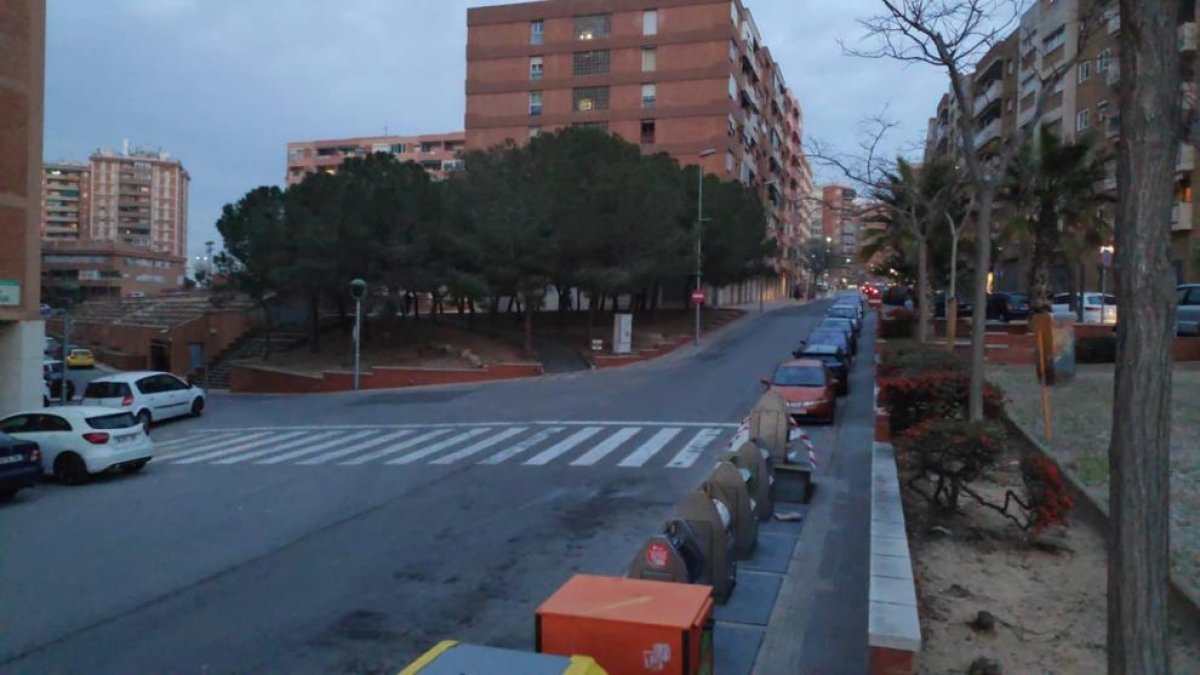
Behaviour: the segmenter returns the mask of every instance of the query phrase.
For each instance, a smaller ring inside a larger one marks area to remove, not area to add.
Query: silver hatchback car
[[[1183,336],[1200,336],[1200,284],[1194,283],[1190,284],[1183,284],[1178,286],[1177,307],[1176,334]]]

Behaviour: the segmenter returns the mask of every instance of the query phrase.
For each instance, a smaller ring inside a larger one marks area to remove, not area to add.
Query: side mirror
[[[764,378],[761,378],[761,382],[764,386],[769,387],[770,385],[770,379],[766,377],[762,377]]]
[[[802,349],[800,349],[793,350],[792,355],[795,358],[800,358],[802,353]]]

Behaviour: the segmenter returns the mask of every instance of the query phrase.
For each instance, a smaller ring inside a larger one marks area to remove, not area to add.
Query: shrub
[[[1115,363],[1116,355],[1116,341],[1115,336],[1080,337],[1076,343],[1076,360],[1080,363]]]
[[[901,451],[906,467],[913,472],[907,485],[934,505],[953,511],[958,510],[958,501],[966,486],[980,477],[985,469],[993,465],[1003,450],[1003,432],[997,427],[988,423],[976,423],[952,419],[928,419],[897,437],[896,446]],[[921,485],[927,482],[932,482],[932,491]]]
[[[1056,524],[1068,525],[1067,514],[1073,505],[1073,500],[1068,494],[1057,465],[1042,455],[1027,453],[1021,458],[1021,469],[1026,491],[1027,504],[1023,504],[1026,511],[1026,520],[1025,529],[1031,530],[1031,537],[1036,538],[1050,525]]]
[[[918,376],[933,372],[949,372],[964,373],[968,371],[967,364],[951,351],[939,346],[924,344],[907,344],[902,346],[890,347],[883,354],[877,373],[878,377],[909,377]]]
[[[943,371],[908,377],[892,377],[879,380],[880,398],[889,410],[892,432],[897,433],[913,427],[926,420],[953,420],[966,418],[969,395],[969,375],[964,372],[949,372]],[[984,384],[984,415],[989,419],[998,419],[1003,412],[1005,396],[1000,389],[989,383]]]
[[[915,314],[906,308],[890,309],[881,323],[881,338],[908,338],[913,336],[915,324]]]

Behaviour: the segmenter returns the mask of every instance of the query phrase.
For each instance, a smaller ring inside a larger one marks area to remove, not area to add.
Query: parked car
[[[43,471],[40,448],[36,442],[21,440],[0,431],[0,501],[11,499],[19,490],[35,485],[43,477]]]
[[[826,313],[826,317],[837,317],[849,319],[853,322],[853,329],[855,333],[860,332],[862,325],[862,319],[861,308],[853,306],[841,305],[833,305]]]
[[[933,303],[934,317],[941,318],[946,317],[946,293],[942,291],[938,291],[934,295]],[[957,315],[960,318],[971,317],[973,313],[973,304],[959,297]]]
[[[845,332],[850,342],[850,350],[851,354],[857,354],[857,336],[852,324],[851,320],[840,317],[826,317],[816,326],[814,330],[828,329],[830,328],[839,329]]]
[[[88,383],[83,396],[82,405],[125,409],[131,412],[148,431],[152,423],[179,416],[200,416],[206,404],[206,394],[204,390],[172,374],[163,372],[128,372],[99,378]]]
[[[61,399],[62,388],[65,382],[68,400],[73,399],[75,392],[75,384],[65,377],[65,373],[62,361],[54,359],[48,359],[43,361],[43,379],[47,384],[50,394],[50,399],[55,400]]]
[[[849,356],[841,349],[833,345],[823,344],[813,344],[793,351],[793,357],[799,359],[808,359],[821,361],[834,377],[836,391],[839,396],[848,394],[849,362]]]
[[[90,350],[82,348],[74,348],[66,355],[66,366],[69,368],[95,368],[95,360],[94,355]]]
[[[53,357],[61,354],[61,345],[55,337],[46,336],[44,339],[44,346],[43,355],[49,357]]]
[[[1184,284],[1177,287],[1178,294],[1176,328],[1177,334],[1187,336],[1200,336],[1200,284]]]
[[[873,307],[879,307],[882,303],[882,294],[884,285],[876,283],[867,283],[862,285],[862,291],[866,298],[868,306]]]
[[[1086,292],[1082,293],[1083,307],[1083,324],[1115,324],[1117,320],[1116,296],[1109,294],[1102,295],[1097,292]],[[1077,314],[1078,303],[1080,298],[1080,294],[1068,293],[1060,293],[1053,297],[1052,311],[1056,314]]]
[[[74,406],[43,410],[22,412],[0,419],[0,431],[17,439],[36,443],[40,450],[43,471],[68,484],[84,483],[92,475],[112,469],[121,469],[128,473],[140,471],[153,457],[153,444],[148,435],[130,412],[92,406]]]
[[[815,344],[831,344],[840,348],[848,354],[849,354],[852,360],[856,353],[850,338],[843,329],[832,327],[819,327],[811,332],[806,341],[802,342],[803,346]]]
[[[835,418],[837,397],[833,378],[820,360],[810,359],[798,359],[785,362],[778,366],[771,377],[763,379],[763,383],[770,389],[779,392],[786,402],[790,414],[797,422],[803,418],[820,419],[832,424]]]
[[[1021,320],[1028,319],[1030,312],[1028,295],[1023,293],[997,292],[988,295],[987,318],[999,320],[1005,322],[1015,319]]]

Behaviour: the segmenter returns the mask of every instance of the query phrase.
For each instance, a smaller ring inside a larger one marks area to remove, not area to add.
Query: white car
[[[81,402],[84,406],[100,406],[128,410],[148,430],[151,423],[185,415],[200,416],[206,403],[206,394],[203,390],[172,374],[163,372],[128,372],[99,378],[88,383]]]
[[[0,430],[17,439],[38,443],[41,453],[44,473],[54,475],[66,484],[78,484],[86,481],[90,475],[117,468],[131,474],[140,470],[153,458],[154,450],[152,440],[130,412],[92,406],[71,406],[18,413],[0,419]]]
[[[1097,292],[1083,292],[1083,323],[1090,324],[1115,324],[1117,320],[1117,309],[1115,296],[1108,294],[1102,295]],[[1060,293],[1053,297],[1052,310],[1054,314],[1076,314],[1076,305],[1078,301],[1078,294]]]

